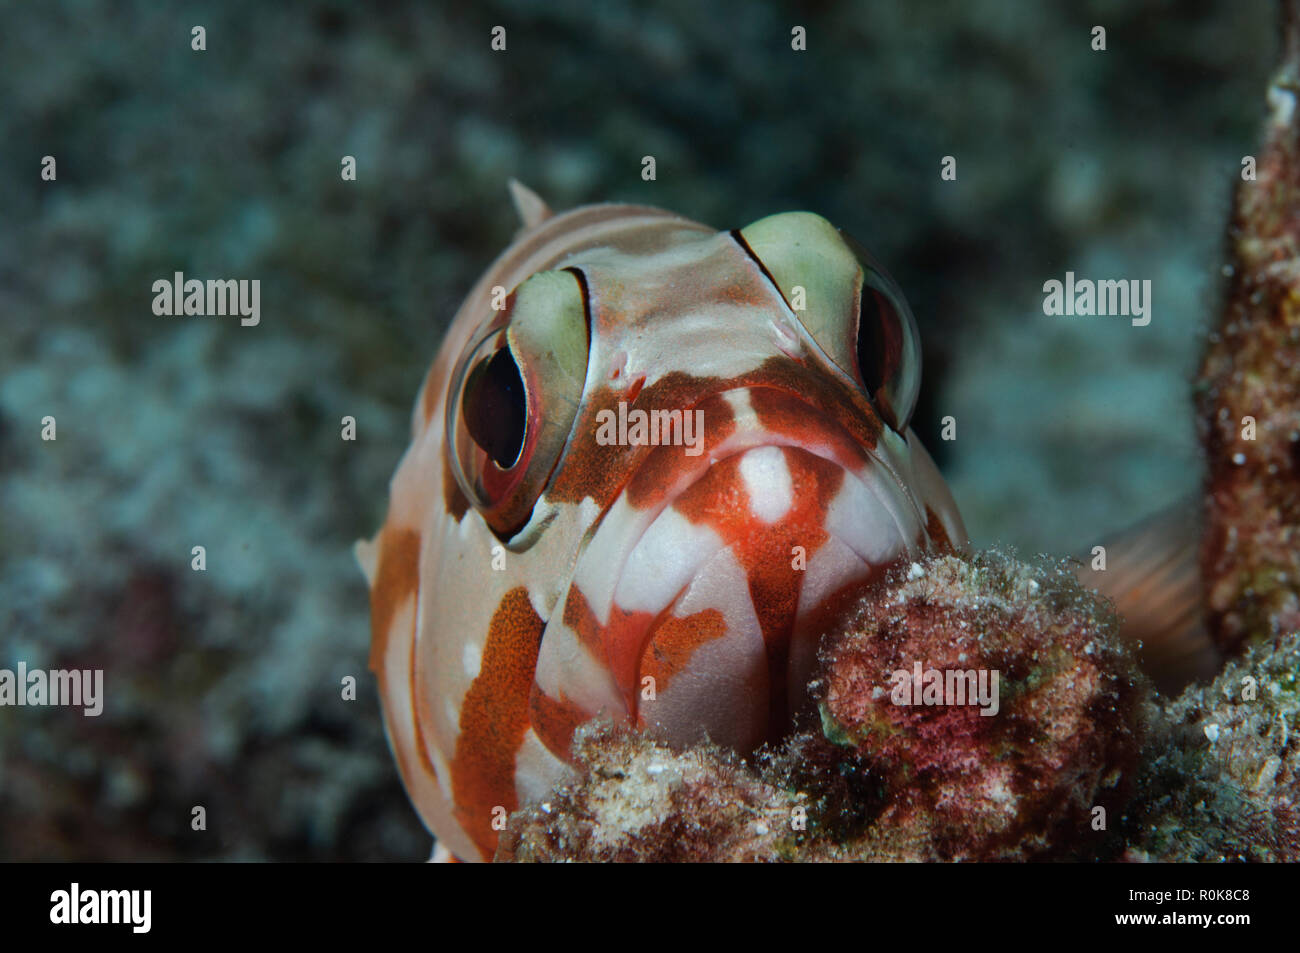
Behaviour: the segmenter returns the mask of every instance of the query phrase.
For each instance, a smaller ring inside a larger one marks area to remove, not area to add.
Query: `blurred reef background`
[[[1242,156],[1254,152],[1275,45],[1275,5],[1267,0],[1004,2],[749,4],[728,9],[679,0],[641,11],[590,2],[160,4],[121,2],[0,3],[0,667],[105,668],[106,712],[96,719],[71,709],[0,709],[0,859],[423,860],[430,844],[397,781],[368,670],[368,597],[350,545],[379,526],[417,389],[457,303],[518,226],[504,184],[517,176],[559,209],[594,201],[644,201],[728,229],[784,209],[814,210],[857,236],[899,279],[921,324],[927,358],[917,428],[948,477],[976,544],[1075,554],[1199,487],[1190,380],[1219,298],[1223,229]],[[1043,316],[1042,283],[1070,270],[1080,277],[1151,279],[1153,321]],[[153,315],[151,284],[178,271],[189,277],[261,279],[262,322]],[[957,417],[957,441],[938,440],[939,419]],[[207,547],[207,572],[190,571],[191,546]],[[359,440],[340,440],[341,416],[356,416]],[[508,51],[490,51],[489,31],[506,25]],[[808,51],[790,51],[793,25],[807,27]],[[43,155],[57,157],[58,181],[40,181]],[[39,440],[44,415],[58,418],[58,441]],[[341,156],[357,157],[357,181],[340,180]],[[957,158],[957,181],[939,180],[942,156]],[[192,806],[207,807],[207,831],[190,830]],[[645,154],[657,157],[657,182],[639,178]],[[190,50],[193,25],[207,29],[207,52]],[[339,698],[345,675],[361,685],[356,702]],[[1107,51],[1091,50],[1092,26],[1106,27]]]

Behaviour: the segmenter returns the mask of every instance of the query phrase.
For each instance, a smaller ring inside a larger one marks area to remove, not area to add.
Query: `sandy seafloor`
[[[417,387],[457,301],[517,227],[504,185],[516,175],[560,208],[605,199],[651,203],[727,229],[780,210],[812,209],[855,234],[899,279],[921,324],[927,356],[918,427],[948,476],[976,544],[1009,543],[1024,552],[1076,552],[1197,489],[1200,474],[1187,383],[1217,298],[1222,226],[1241,157],[1253,150],[1274,43],[1272,2],[1087,2],[819,3],[797,17],[770,3],[715,10],[683,0],[637,15],[597,3],[162,5],[132,1],[0,5],[0,667],[104,667],[108,702],[99,719],[60,709],[0,709],[0,859],[422,859],[430,843],[404,796],[385,743],[368,657],[368,599],[350,544],[379,525]],[[150,284],[174,273],[262,280],[262,322],[154,316]],[[1151,279],[1153,321],[1044,316],[1041,285],[1070,269],[1080,277]],[[937,420],[957,416],[958,440],[938,441]],[[507,53],[489,51],[490,28],[507,25]],[[808,27],[808,52],[788,48],[793,24]],[[357,417],[359,441],[339,440],[342,415]],[[939,180],[941,156],[957,157],[957,182]],[[58,181],[40,181],[41,156],[57,157]],[[189,571],[194,544],[207,547],[208,571]],[[357,157],[357,182],[339,179],[342,155]],[[1093,24],[1107,27],[1107,52],[1089,49]],[[342,702],[338,684],[358,675],[359,699]],[[189,829],[194,804],[208,808],[208,831]],[[206,26],[208,51],[189,49],[193,24]],[[58,441],[38,439],[44,415],[57,417]],[[658,181],[640,180],[644,154],[657,156]]]

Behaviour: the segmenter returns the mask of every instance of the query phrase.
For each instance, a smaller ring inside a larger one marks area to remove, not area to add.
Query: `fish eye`
[[[527,418],[527,409],[523,383],[518,364],[506,345],[473,368],[466,383],[464,397],[465,422],[471,439],[502,469],[509,469],[517,463],[523,449]]]
[[[920,389],[920,339],[915,320],[899,287],[878,262],[846,233],[840,233],[857,257],[862,269],[862,282],[857,303],[855,349],[858,374],[864,388],[884,420],[897,432],[902,433],[907,428]]]
[[[897,432],[905,432],[917,399],[920,383],[920,344],[916,324],[902,291],[879,263],[853,237],[816,214],[791,211],[767,217],[731,234],[790,303],[795,289],[802,288],[806,302],[816,302],[795,315],[812,339],[837,369],[860,386],[880,418]]]
[[[507,540],[526,525],[560,457],[582,399],[589,351],[588,313],[584,278],[575,270],[541,272],[527,279],[507,298],[506,305],[471,342],[455,366],[447,406],[448,451],[452,472],[462,491],[500,539]]]

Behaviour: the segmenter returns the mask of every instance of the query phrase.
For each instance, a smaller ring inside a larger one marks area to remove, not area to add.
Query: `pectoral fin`
[[[373,540],[356,540],[353,549],[354,557],[362,570],[369,585],[373,586],[377,567],[377,546]]]
[[[1219,670],[1222,660],[1205,627],[1199,566],[1199,546],[1202,524],[1200,506],[1193,500],[1167,509],[1105,543],[1105,570],[1093,569],[1098,558],[1090,552],[1078,574],[1083,584],[1095,588],[1114,602],[1121,619],[1121,632],[1125,639],[1139,646],[1139,663],[1163,694],[1176,693],[1193,681],[1208,678]]]

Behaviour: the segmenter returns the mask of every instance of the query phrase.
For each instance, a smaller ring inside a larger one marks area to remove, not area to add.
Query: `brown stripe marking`
[[[616,602],[611,604],[608,624],[602,625],[581,590],[574,584],[570,588],[564,611],[564,621],[576,634],[579,641],[593,657],[610,672],[616,685],[622,693],[629,712],[635,711],[638,687],[637,664],[642,654],[654,615],[645,611],[630,612],[621,608]]]
[[[422,404],[421,413],[426,427],[432,423],[434,414],[441,396],[440,380],[436,375],[438,365],[436,361],[430,369],[423,385],[422,392]]]
[[[603,635],[603,629],[580,588],[574,583],[570,588],[565,604],[563,615],[563,623],[576,634],[579,642],[599,663],[607,665],[607,660]]]
[[[369,668],[382,676],[382,666],[394,617],[399,607],[409,598],[414,598],[418,593],[419,583],[418,574],[421,537],[415,530],[385,526],[378,540],[378,560],[374,583],[371,592],[371,623],[372,635]]]
[[[413,601],[418,596],[418,570],[420,535],[414,530],[385,527],[378,541],[378,563],[371,599],[372,639],[369,666],[378,678],[382,697],[389,700],[388,675],[384,663],[396,612],[409,599]],[[386,711],[388,718],[409,718],[413,728],[414,744],[419,762],[429,777],[437,781],[437,773],[429,757],[418,716],[413,708],[410,712]],[[412,707],[417,696],[415,681],[416,640],[412,632],[410,656],[406,665]],[[408,761],[400,745],[394,744],[394,750],[404,777],[411,778],[415,769]]]
[[[470,506],[469,500],[461,489],[451,467],[449,445],[444,444],[441,450],[443,477],[443,492],[445,508],[455,521],[459,522]]]
[[[573,428],[573,441],[547,495],[551,501],[577,503],[589,496],[602,508],[609,505],[629,480],[629,503],[639,508],[659,502],[670,487],[691,471],[708,465],[709,452],[734,432],[734,415],[721,393],[736,388],[752,388],[749,398],[762,426],[771,432],[830,443],[844,459],[862,459],[865,449],[875,449],[883,426],[866,395],[788,358],[770,358],[757,368],[733,379],[698,377],[675,371],[640,390],[631,401],[627,391],[604,386],[590,393]],[[617,414],[620,399],[632,410],[704,410],[706,452],[698,457],[685,457],[681,446],[641,447],[597,444],[597,415],[606,409]]]
[[[699,477],[711,464],[712,452],[735,432],[736,427],[733,407],[720,395],[716,395],[694,406],[682,410],[683,415],[693,413],[697,408],[702,414],[704,428],[701,454],[688,457],[683,446],[663,444],[651,448],[628,483],[627,500],[630,506],[637,509],[653,508],[662,505],[672,494],[676,488]]]
[[[551,501],[577,503],[590,496],[601,508],[608,506],[652,450],[666,449],[672,452],[661,459],[692,464],[708,457],[684,457],[684,447],[652,447],[624,445],[602,445],[597,443],[597,416],[606,409],[617,415],[619,401],[626,401],[628,411],[679,410],[696,407],[703,398],[720,390],[719,379],[696,377],[679,372],[673,372],[636,391],[635,399],[629,399],[627,390],[602,386],[589,394],[574,426],[572,442],[547,494]],[[711,447],[729,434],[730,411],[720,403],[714,412],[705,414],[706,438]]]
[[[657,627],[641,658],[640,673],[642,677],[648,675],[654,678],[656,692],[662,691],[676,674],[685,669],[695,651],[707,643],[723,637],[728,631],[722,612],[714,608],[709,608],[685,617],[665,616]]]
[[[925,508],[926,516],[926,532],[929,538],[931,551],[942,554],[952,554],[956,551],[939,516],[928,504]]]
[[[529,726],[529,700],[544,623],[531,606],[527,588],[519,585],[506,593],[492,618],[482,654],[480,671],[466,694],[461,707],[455,756],[452,763],[452,785],[457,821],[488,860],[496,850],[498,832],[492,829],[493,809],[499,806],[510,812],[519,807],[514,780],[516,755]]]
[[[571,746],[574,731],[592,717],[590,713],[572,701],[562,691],[559,700],[545,693],[534,681],[532,688],[529,707],[531,726],[538,737],[550,751],[567,762],[573,763]]]
[[[768,387],[756,387],[749,391],[749,401],[761,427],[767,432],[786,436],[802,444],[827,446],[840,462],[859,461],[865,458],[865,449],[875,449],[879,431],[870,429],[868,419],[853,415],[826,415],[819,412],[817,407],[784,389]]]
[[[726,542],[747,576],[751,600],[759,622],[767,653],[770,686],[769,737],[775,741],[784,734],[789,716],[787,674],[789,649],[804,573],[791,567],[793,547],[802,546],[809,559],[828,539],[824,517],[846,474],[837,464],[801,449],[785,447],[781,450],[792,481],[792,504],[790,510],[773,524],[763,524],[753,515],[745,481],[738,472],[742,453],[722,460],[675,501],[675,506],[691,523],[709,525]]]

